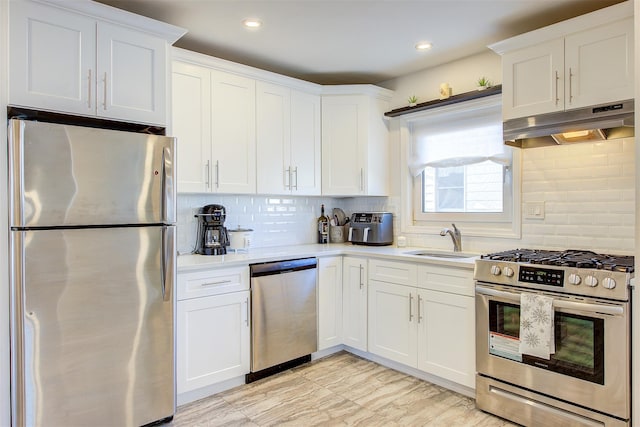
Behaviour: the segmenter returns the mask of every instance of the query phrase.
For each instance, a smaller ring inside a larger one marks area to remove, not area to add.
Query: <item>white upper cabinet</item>
[[[177,167],[178,175],[177,184],[179,192],[208,192],[211,188],[210,172],[211,156],[211,86],[210,70],[200,66],[174,61],[172,73],[172,128],[171,135],[176,136],[178,140],[177,147]]]
[[[105,7],[96,3],[57,2],[51,5],[28,1],[11,1],[10,6],[9,104],[18,106],[127,121],[162,125],[166,124],[166,64],[167,46],[186,32],[173,26]],[[147,31],[150,24],[160,32]],[[120,18],[124,21],[122,26],[115,24]]]
[[[183,61],[174,61],[172,67],[172,124],[170,134],[178,138],[177,150],[178,172],[177,184],[178,192],[254,194],[256,190],[255,91],[255,80]]]
[[[255,80],[229,73],[213,70],[211,74],[211,116],[212,154],[211,163],[208,168],[211,175],[211,191],[225,193],[256,193],[256,115]]]
[[[505,120],[509,119],[630,99],[634,97],[634,86],[633,5],[628,1],[515,37],[489,46],[503,57],[503,116]]]
[[[320,96],[296,91],[284,86],[263,82],[257,82],[256,90],[257,118],[257,193],[264,194],[320,195]]]
[[[323,195],[338,196],[371,195],[381,196],[388,195],[389,152],[388,141],[388,125],[383,113],[389,110],[389,100],[392,92],[369,85],[327,87],[322,97],[322,191]]]

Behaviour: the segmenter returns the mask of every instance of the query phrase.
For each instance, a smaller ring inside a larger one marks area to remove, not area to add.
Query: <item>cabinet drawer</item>
[[[423,265],[418,267],[418,287],[438,291],[470,296],[474,296],[473,270],[438,266],[432,265]]]
[[[177,299],[182,300],[245,290],[249,290],[249,267],[244,267],[217,269],[185,273],[179,273],[177,276]]]
[[[417,282],[417,265],[409,263],[398,262],[377,260],[373,259],[369,261],[369,279],[409,286],[415,286]]]

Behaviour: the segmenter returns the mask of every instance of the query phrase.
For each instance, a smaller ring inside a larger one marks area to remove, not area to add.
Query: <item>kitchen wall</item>
[[[580,248],[609,253],[633,254],[635,242],[635,149],[634,138],[621,140],[522,150],[522,203],[544,202],[545,215],[543,219],[522,219],[522,239],[512,239],[465,236],[463,228],[463,250],[481,253],[518,247],[551,248],[561,249]],[[190,252],[195,245],[196,222],[193,216],[198,207],[211,203],[220,203],[228,208],[227,226],[234,229],[237,225],[254,229],[253,247],[268,247],[316,242],[315,222],[323,202],[328,213],[334,207],[341,207],[349,214],[355,211],[391,211],[396,217],[402,204],[400,193],[407,167],[400,164],[399,127],[391,121],[390,130],[391,196],[342,198],[227,195],[195,195],[181,194],[178,198],[178,246],[181,253]],[[445,82],[451,85],[454,94],[475,90],[477,77],[484,76],[496,84],[501,82],[501,60],[498,54],[487,52],[379,84],[395,91],[391,104],[392,108],[406,105],[406,98],[414,94],[422,101],[437,99],[439,84]],[[450,239],[435,235],[401,233],[397,220],[395,234],[405,234],[410,245],[446,249],[451,249]]]

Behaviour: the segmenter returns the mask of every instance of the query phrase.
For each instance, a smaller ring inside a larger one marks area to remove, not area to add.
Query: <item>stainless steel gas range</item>
[[[474,275],[476,282],[476,403],[479,408],[524,425],[628,426],[630,421],[631,391],[630,358],[630,284],[634,270],[634,258],[630,256],[615,256],[575,250],[557,251],[520,249],[484,255],[476,261]]]

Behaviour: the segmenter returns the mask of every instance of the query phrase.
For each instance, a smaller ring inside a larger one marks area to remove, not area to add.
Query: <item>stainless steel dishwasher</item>
[[[250,265],[251,283],[252,318],[251,341],[251,372],[246,378],[248,383],[310,360],[310,354],[317,351],[316,271],[317,263],[315,257]]]

